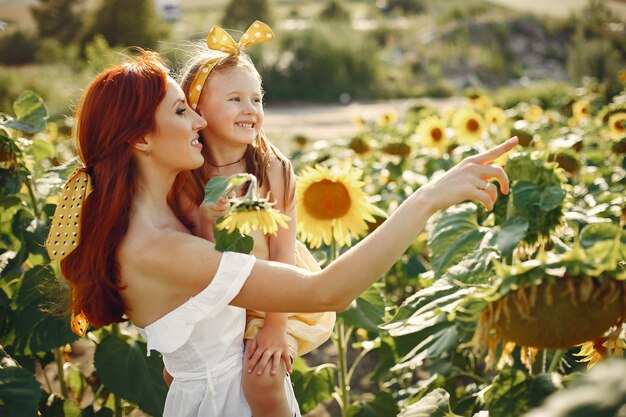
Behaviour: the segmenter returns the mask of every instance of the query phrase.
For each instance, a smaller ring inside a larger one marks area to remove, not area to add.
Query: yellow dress
[[[335,322],[336,316],[335,312],[325,312],[321,313],[288,313],[286,331],[290,354],[292,358],[306,354],[324,343],[331,335]],[[308,250],[305,245],[296,240],[295,255],[295,263],[298,267],[312,271],[320,271],[321,269],[315,259]],[[253,339],[264,324],[265,313],[251,310],[247,310],[246,321],[245,339]],[[254,240],[254,245],[251,254],[260,259],[269,260],[269,247],[268,238],[258,229],[249,233]]]

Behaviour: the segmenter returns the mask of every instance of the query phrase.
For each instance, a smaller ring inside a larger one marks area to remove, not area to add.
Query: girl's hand
[[[484,152],[467,158],[441,176],[424,185],[421,190],[426,193],[427,198],[434,211],[445,209],[455,204],[468,200],[476,200],[480,202],[489,210],[493,209],[498,194],[496,185],[489,180],[496,179],[503,194],[509,194],[509,183],[507,175],[502,167],[490,163],[516,146],[519,141],[516,136],[499,145]]]
[[[285,364],[287,371],[291,373],[292,369],[285,329],[281,326],[271,326],[266,322],[257,334],[255,338],[247,343],[246,348],[246,354],[250,361],[249,367],[246,372],[251,373],[256,370],[257,375],[262,375],[265,371],[268,364],[271,365],[270,374],[274,376],[277,372],[281,359]]]
[[[228,213],[229,203],[227,199],[222,197],[214,204],[207,204],[203,203],[199,208],[199,212],[200,220],[203,224],[209,224],[214,225],[218,218]]]

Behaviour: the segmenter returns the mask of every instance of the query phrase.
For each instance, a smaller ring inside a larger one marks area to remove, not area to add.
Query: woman
[[[197,207],[186,225],[171,209],[172,194],[193,191],[191,172],[204,162],[198,132],[205,127],[205,121],[188,107],[183,91],[168,75],[157,55],[144,52],[132,62],[118,65],[104,71],[88,87],[77,110],[77,140],[80,157],[85,166],[68,180],[54,218],[47,244],[51,259],[60,261],[63,274],[71,283],[73,311],[98,326],[130,319],[146,337],[149,349],[160,350],[169,373],[174,377],[165,406],[164,416],[251,416],[241,385],[245,309],[282,312],[341,311],[390,267],[421,231],[429,217],[439,210],[468,199],[477,200],[491,210],[497,197],[496,186],[487,181],[497,179],[503,193],[508,193],[508,180],[502,168],[488,164],[514,147],[518,140],[512,139],[486,152],[466,159],[448,172],[414,192],[377,230],[320,272],[312,272],[276,262],[257,260],[251,255],[216,251],[212,243],[189,232],[203,222]],[[297,405],[292,394],[289,407],[297,414]]]

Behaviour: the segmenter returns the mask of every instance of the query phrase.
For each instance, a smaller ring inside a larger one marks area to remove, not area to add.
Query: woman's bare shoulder
[[[185,232],[167,229],[149,229],[136,233],[128,233],[118,249],[118,260],[125,281],[149,279],[153,284],[170,288],[175,291],[191,296],[196,294],[207,286],[217,269],[220,259],[220,253],[216,251],[212,243]]]

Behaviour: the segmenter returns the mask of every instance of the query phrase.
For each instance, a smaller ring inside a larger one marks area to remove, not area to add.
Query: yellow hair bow
[[[84,168],[75,171],[68,179],[62,190],[59,202],[56,208],[55,213],[51,222],[50,230],[46,242],[46,249],[52,261],[59,262],[68,255],[78,246],[80,239],[80,231],[82,208],[87,196],[93,191],[91,178]]]
[[[260,21],[256,20],[241,37],[237,43],[233,39],[225,30],[218,26],[213,26],[207,37],[207,45],[209,49],[223,52],[229,55],[238,55],[248,47],[274,39],[274,33],[268,25]],[[199,68],[192,82],[188,100],[191,107],[195,110],[197,106],[202,90],[204,84],[214,66],[224,58],[220,57],[208,61]]]

